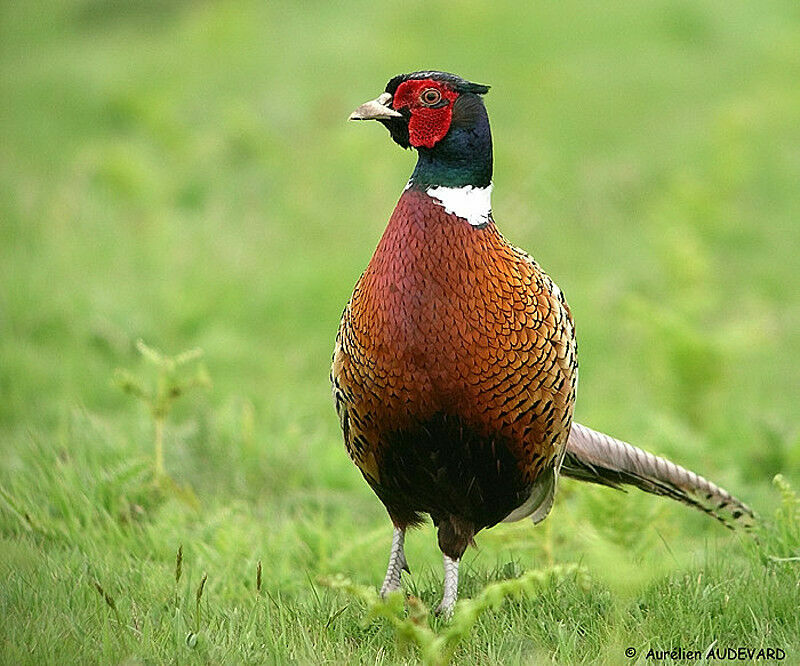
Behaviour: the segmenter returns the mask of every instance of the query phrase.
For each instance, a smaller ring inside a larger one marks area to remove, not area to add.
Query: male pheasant
[[[420,71],[391,78],[383,94],[353,111],[350,120],[379,120],[399,145],[418,150],[418,162],[372,258],[343,313],[335,345],[331,375],[334,398],[349,456],[387,509],[395,530],[382,595],[399,588],[402,569],[407,569],[403,547],[405,531],[429,514],[438,529],[438,544],[444,556],[444,595],[438,610],[448,616],[456,603],[459,561],[475,534],[485,528],[529,516],[538,524],[551,510],[559,474],[616,487],[625,483],[696,506],[727,523],[745,522],[753,511],[720,487],[666,460],[572,422],[578,375],[577,350],[572,316],[562,291],[528,254],[507,242],[495,226],[490,205],[493,161],[489,121],[482,97],[489,88],[439,71]]]

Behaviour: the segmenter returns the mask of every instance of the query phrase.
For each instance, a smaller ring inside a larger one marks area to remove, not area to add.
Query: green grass
[[[796,2],[508,3],[212,3],[55,0],[49,3],[4,3],[0,11],[0,655],[2,663],[310,663],[414,663],[422,654],[397,637],[388,618],[369,616],[365,600],[322,585],[319,578],[341,574],[365,586],[381,582],[392,532],[384,512],[344,453],[326,377],[340,311],[366,262],[414,163],[379,127],[347,124],[346,115],[397,73],[425,67],[448,69],[493,87],[487,99],[496,141],[494,214],[505,235],[535,256],[565,290],[577,321],[581,367],[577,420],[673,458],[724,485],[755,507],[766,523],[757,545],[688,510],[657,499],[564,483],[549,521],[501,526],[479,535],[463,566],[463,596],[476,598],[489,584],[556,565],[580,564],[587,578],[565,575],[483,614],[455,651],[456,663],[634,663],[623,650],[656,648],[781,647],[789,664],[800,659],[798,508],[771,483],[778,472],[800,489],[797,368],[800,361],[800,224],[800,13]],[[165,464],[176,485],[153,481],[154,425],[150,410],[114,385],[117,367],[153,381],[153,369],[136,350],[137,339],[171,354],[199,346],[213,386],[178,399],[164,424]],[[442,588],[435,536],[429,525],[408,537],[409,591],[431,606]],[[182,576],[176,585],[175,558],[183,548]],[[207,578],[198,612],[196,593],[204,572]],[[261,590],[256,589],[257,561],[263,564]]]

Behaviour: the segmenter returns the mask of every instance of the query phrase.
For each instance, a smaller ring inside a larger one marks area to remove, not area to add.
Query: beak
[[[396,111],[388,106],[392,99],[392,94],[384,92],[377,98],[363,104],[353,111],[349,117],[349,120],[384,120],[399,117],[403,117],[402,114]]]

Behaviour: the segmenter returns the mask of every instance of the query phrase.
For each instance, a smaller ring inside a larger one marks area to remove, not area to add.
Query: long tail
[[[658,457],[643,450],[577,423],[572,423],[566,452],[561,469],[561,474],[568,477],[620,489],[625,485],[632,485],[652,494],[665,496],[694,507],[712,516],[730,528],[752,526],[755,517],[753,511],[745,504],[720,487],[702,477],[666,459]]]

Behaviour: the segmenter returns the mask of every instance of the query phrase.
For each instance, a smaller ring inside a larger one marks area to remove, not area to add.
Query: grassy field
[[[464,598],[526,571],[547,573],[536,589],[485,612],[454,651],[458,664],[561,663],[648,663],[647,650],[781,647],[788,663],[800,663],[800,502],[772,482],[777,473],[800,490],[800,441],[798,431],[800,340],[800,9],[796,1],[730,2],[306,3],[63,0],[46,3],[2,3],[0,21],[0,663],[411,663],[437,655],[401,638],[410,625],[384,607],[368,612],[367,591],[330,589],[319,580],[339,574],[371,587],[382,579],[392,531],[387,516],[344,453],[328,387],[328,366],[339,315],[413,167],[413,156],[394,147],[383,128],[346,123],[351,108],[378,94],[392,74],[435,66],[494,86],[487,98],[496,144],[494,213],[507,238],[532,252],[566,292],[577,322],[581,365],[577,420],[671,457],[731,489],[760,513],[759,543],[666,501],[564,482],[548,522],[497,527],[480,535],[462,567]],[[150,385],[170,378],[136,348],[139,339],[169,355],[200,347],[205,355],[177,370],[179,378],[211,377],[175,401],[162,426],[168,480],[154,481],[153,455],[160,419],[120,383],[120,368]],[[441,592],[440,559],[430,525],[408,537],[409,591],[431,606]],[[553,565],[578,565],[581,573],[551,573]],[[440,638],[453,630],[431,621]]]

